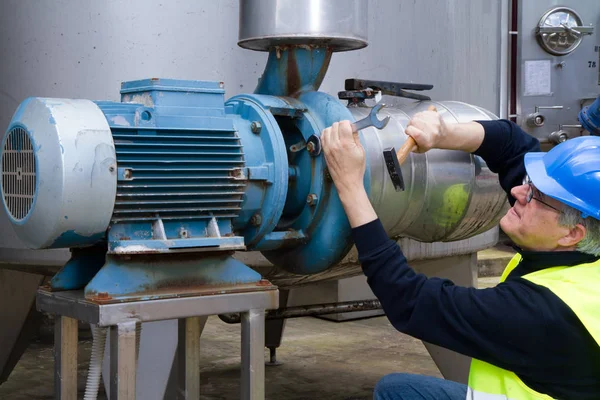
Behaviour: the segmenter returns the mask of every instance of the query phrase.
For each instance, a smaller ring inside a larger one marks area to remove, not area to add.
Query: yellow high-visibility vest
[[[521,277],[539,285],[548,288],[566,304],[570,307],[600,347],[600,260],[594,262],[567,267],[563,266],[549,268],[540,270]],[[540,393],[530,388],[514,373],[473,358],[470,369],[467,400],[552,400],[553,398],[545,394]],[[510,273],[519,263],[522,259],[521,255],[516,254],[506,267],[500,281],[504,282]]]

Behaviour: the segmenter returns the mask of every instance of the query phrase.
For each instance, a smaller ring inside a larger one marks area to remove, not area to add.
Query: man
[[[368,199],[363,183],[366,162],[364,149],[346,120],[322,131],[322,144],[328,167],[351,225],[360,260],[369,284],[395,328],[414,337],[473,357],[468,386],[432,377],[403,374],[387,375],[376,385],[374,396],[376,400],[407,399],[600,399],[600,182],[600,138],[587,136],[570,140],[545,153],[539,153],[539,142],[508,121],[485,121],[446,125],[436,111],[427,111],[414,115],[405,132],[416,140],[419,153],[435,148],[464,150],[481,156],[492,171],[498,173],[501,185],[508,194],[512,207],[500,221],[500,226],[517,246],[518,253],[509,264],[498,286],[487,289],[460,287],[445,279],[428,278],[411,270],[398,244],[388,238]]]

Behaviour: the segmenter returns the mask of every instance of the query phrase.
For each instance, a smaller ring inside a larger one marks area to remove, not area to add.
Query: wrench
[[[385,104],[378,104],[372,108],[368,116],[351,124],[353,132],[357,132],[365,128],[372,126],[378,129],[382,129],[386,126],[390,119],[390,115],[381,120],[378,119],[377,115],[378,111],[385,107]],[[320,155],[322,148],[320,139],[320,135],[311,135],[307,141],[306,147],[308,151],[312,156],[316,156]]]

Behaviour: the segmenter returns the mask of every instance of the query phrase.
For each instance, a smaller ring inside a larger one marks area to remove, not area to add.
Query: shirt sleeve
[[[524,280],[518,279],[503,283],[494,288],[482,289],[456,286],[448,279],[428,278],[410,268],[398,244],[389,239],[380,221],[376,220],[353,230],[353,237],[359,253],[359,259],[371,289],[380,301],[388,319],[397,330],[417,338],[493,364],[518,373],[527,369],[531,364],[551,356],[552,345],[545,346],[544,341],[549,340],[560,333],[549,332],[544,315],[548,315],[547,304],[553,302],[543,290],[535,290]]]
[[[485,134],[484,139],[480,147],[473,153],[483,158],[491,171],[498,174],[500,184],[507,194],[511,205],[513,205],[515,200],[510,194],[510,190],[514,187],[520,185],[525,175],[524,155],[529,152],[537,152],[541,151],[539,141],[524,131],[516,124],[507,120],[494,120],[490,121],[475,121],[483,126]]]

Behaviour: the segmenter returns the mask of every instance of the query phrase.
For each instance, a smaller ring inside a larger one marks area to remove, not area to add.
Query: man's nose
[[[527,194],[529,190],[529,186],[528,184],[524,184],[522,185],[516,186],[511,189],[511,194],[518,202],[522,204],[526,204],[526,200]]]

